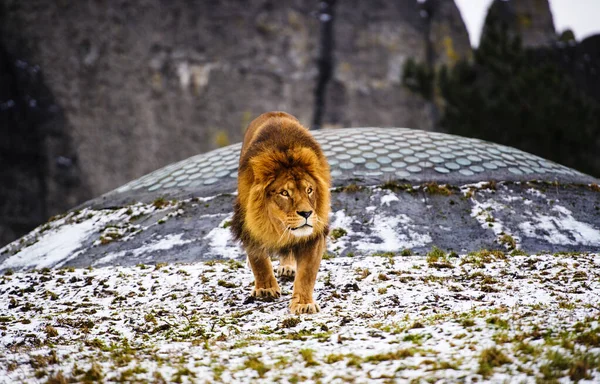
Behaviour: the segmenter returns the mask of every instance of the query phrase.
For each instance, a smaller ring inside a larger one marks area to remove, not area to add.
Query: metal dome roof
[[[457,184],[490,180],[518,181],[545,180],[564,182],[593,182],[593,178],[567,167],[514,148],[471,138],[466,138],[454,135],[403,128],[348,128],[316,131],[311,132],[320,144],[329,161],[334,186],[340,186],[351,182],[363,185],[375,184],[392,180],[401,180],[414,183],[426,181]],[[167,166],[128,183],[92,202],[108,204],[125,200],[147,201],[159,196],[182,197],[187,195],[204,197],[222,193],[230,193],[236,190],[238,160],[241,144],[238,143],[189,158]]]

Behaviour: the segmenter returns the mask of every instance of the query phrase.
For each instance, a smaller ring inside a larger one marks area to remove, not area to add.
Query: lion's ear
[[[251,158],[249,162],[254,176],[255,181],[261,184],[266,186],[272,182],[275,176],[274,172],[275,168],[275,165],[272,160],[267,156],[256,156],[258,157]]]

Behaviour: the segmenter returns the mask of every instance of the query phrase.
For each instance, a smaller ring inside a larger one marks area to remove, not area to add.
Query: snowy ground
[[[251,301],[249,297],[252,281],[251,271],[237,261],[84,269],[46,269],[6,274],[0,278],[0,382],[141,381],[166,382],[356,382],[385,381],[444,382],[536,382],[568,381],[595,382],[600,381],[600,254],[525,255],[482,252],[458,255],[434,251],[428,256],[374,255],[363,258],[341,257],[323,260],[315,293],[323,311],[317,315],[291,316],[287,308],[291,293],[291,282],[282,283],[283,298],[273,302]]]

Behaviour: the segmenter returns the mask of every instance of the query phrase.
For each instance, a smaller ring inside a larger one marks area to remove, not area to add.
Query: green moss
[[[501,318],[497,316],[493,316],[486,319],[486,323],[490,324],[502,329],[508,329],[509,327],[508,321]]]
[[[524,356],[528,360],[539,355],[540,351],[541,350],[532,345],[526,342],[522,341],[518,341],[515,345],[514,343],[514,348],[515,352],[519,353]]]
[[[382,273],[381,272],[378,276],[378,279],[381,281],[388,281],[389,279],[390,278],[386,275]]]
[[[499,345],[507,343],[511,341],[513,341],[512,340],[507,332],[502,331],[497,333],[492,336],[492,340],[497,344]]]
[[[228,282],[224,280],[218,280],[217,285],[222,287],[229,288],[235,288],[237,287],[234,283]]]
[[[559,303],[559,308],[563,309],[572,310],[576,308],[576,304],[571,302],[566,301],[562,301],[560,302]]]
[[[405,336],[404,336],[402,340],[406,342],[411,342],[415,344],[420,345],[426,340],[430,339],[432,337],[431,334],[427,333],[410,333]]]
[[[397,182],[393,181],[389,181],[379,186],[381,189],[395,191],[406,191],[410,193],[416,192],[415,191],[411,184],[401,184]]]
[[[546,380],[554,379],[559,378],[564,376],[564,371],[570,368],[570,359],[559,351],[553,350],[555,351],[549,351],[545,356],[548,362],[540,367],[540,372]]]
[[[284,319],[281,323],[281,327],[284,328],[292,328],[299,324],[302,321],[300,317],[292,317]]]
[[[595,328],[595,329],[579,334],[576,338],[577,343],[592,347],[600,347],[600,328]]]
[[[333,192],[338,192],[355,193],[364,190],[364,187],[356,185],[357,184],[352,183],[343,187],[339,187],[333,190]]]
[[[241,262],[237,260],[232,259],[226,262],[226,263],[229,267],[230,268],[234,270],[238,269],[242,269],[244,268],[244,264]]]
[[[45,332],[47,337],[54,337],[58,336],[58,332],[55,328],[50,325],[47,325],[45,328]]]
[[[371,274],[371,273],[368,268],[363,268],[365,269],[359,268],[357,268],[356,271],[359,275],[357,278],[356,276],[356,280],[361,281],[363,280]]]
[[[394,252],[376,252],[378,253],[374,253],[373,256],[380,257],[384,257],[388,258],[396,256]]]
[[[582,356],[577,356],[570,360],[570,365],[568,369],[568,374],[570,379],[576,382],[585,379],[590,379],[592,378],[588,370],[595,368],[597,369],[600,364],[600,361],[597,356],[587,354]]]
[[[447,254],[439,248],[434,245],[432,249],[427,255],[426,260],[430,267],[434,267],[438,269],[447,268],[453,268],[453,265],[451,264]]]
[[[305,367],[320,365],[315,361],[314,356],[314,350],[310,349],[302,349],[299,351],[301,356],[305,362]]]
[[[102,351],[106,352],[110,350],[103,341],[97,338],[94,338],[94,339],[90,341],[87,341],[84,343],[88,346],[99,349]]]
[[[102,367],[98,364],[95,362],[93,362],[92,365],[89,370],[86,371],[81,379],[84,382],[96,383],[101,382],[104,376],[103,374]]]
[[[371,355],[364,358],[364,362],[378,362],[396,360],[401,360],[415,355],[415,349],[402,349],[395,351],[386,353]]]
[[[130,345],[128,339],[124,338],[119,341],[111,343],[110,347],[107,348],[107,351],[110,351],[110,356],[114,365],[118,367],[122,367],[126,366],[134,359],[135,355],[135,351]]]
[[[433,246],[432,250],[427,254],[427,261],[428,263],[437,262],[446,258],[446,253],[436,246]]]
[[[169,201],[167,201],[164,197],[160,197],[156,199],[155,199],[152,204],[156,209],[161,209],[169,205]]]
[[[440,185],[434,182],[430,182],[423,185],[423,190],[430,195],[437,195],[448,196],[452,195],[452,192],[449,186],[445,185]]]
[[[146,369],[140,366],[136,366],[133,368],[127,369],[123,371],[122,370],[119,377],[117,380],[120,382],[136,382],[135,377],[137,375],[144,374],[148,372]]]
[[[257,372],[260,378],[261,377],[262,378],[271,368],[266,365],[256,356],[250,356],[244,363],[243,367],[245,368],[243,369],[251,369]]]
[[[331,364],[344,360],[345,356],[346,355],[340,354],[330,354],[325,357],[324,362],[328,364]]]
[[[183,377],[185,376],[189,379],[185,381],[194,381],[190,379],[192,379],[196,378],[196,374],[193,371],[186,367],[181,367],[177,369],[177,370],[173,375],[171,379],[172,382],[177,383],[183,383]]]
[[[497,250],[479,250],[481,251],[471,252],[461,261],[461,265],[467,264],[471,264],[479,268],[483,268],[487,264],[495,261],[502,260],[506,260],[506,257],[503,251]]]
[[[345,229],[341,228],[335,228],[331,231],[330,236],[335,240],[347,235],[347,231]]]
[[[466,328],[469,327],[473,326],[475,325],[475,321],[473,319],[469,318],[461,320],[461,325]]]
[[[62,372],[63,371],[59,371],[47,378],[46,384],[66,384],[70,382],[72,381],[68,379],[67,379]]]
[[[502,351],[494,347],[486,349],[484,349],[481,353],[478,360],[479,364],[479,368],[477,372],[478,373],[485,377],[490,376],[494,368],[507,364],[512,362]]]
[[[512,250],[516,248],[516,242],[513,237],[507,234],[503,234],[499,239],[498,242],[502,245],[506,246],[509,250]]]

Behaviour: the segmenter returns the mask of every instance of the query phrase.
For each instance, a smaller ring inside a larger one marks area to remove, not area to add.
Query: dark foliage
[[[487,26],[475,55],[473,62],[460,62],[451,69],[442,68],[432,82],[438,87],[444,107],[444,113],[440,123],[442,128],[450,133],[479,138],[515,147],[555,161],[596,176],[600,176],[600,162],[596,159],[600,145],[600,103],[592,92],[586,92],[586,84],[582,84],[582,78],[564,66],[560,59],[567,54],[564,47],[529,49],[523,48],[519,37],[511,35],[504,25],[492,21]],[[406,63],[410,73],[419,73],[427,70],[415,68],[425,66]],[[427,83],[423,82],[417,87],[405,81],[405,85],[413,90],[426,87]],[[428,90],[421,93],[426,97],[430,95]]]
[[[433,71],[427,66],[419,64],[413,59],[411,58],[406,61],[403,72],[403,84],[412,91],[420,94],[427,99],[429,100],[433,97],[435,75]]]

